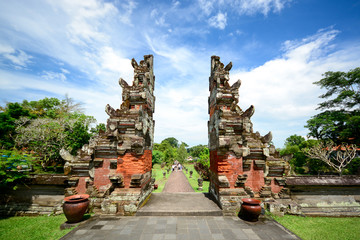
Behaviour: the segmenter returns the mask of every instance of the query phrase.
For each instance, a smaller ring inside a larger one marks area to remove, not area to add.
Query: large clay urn
[[[73,195],[68,197],[65,197],[63,206],[63,210],[66,217],[68,221],[68,223],[76,223],[81,221],[89,205],[89,195],[87,194],[81,194],[77,195]]]
[[[257,221],[259,216],[261,213],[261,207],[260,205],[261,201],[259,200],[254,199],[250,198],[244,198],[243,200],[242,198],[243,204],[241,205],[241,209],[239,215],[242,219],[249,221]]]

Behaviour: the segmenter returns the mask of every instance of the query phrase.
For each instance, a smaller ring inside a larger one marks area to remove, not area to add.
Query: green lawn
[[[183,171],[187,178],[190,184],[195,191],[196,192],[208,192],[209,186],[209,181],[203,181],[203,190],[201,191],[198,190],[198,179],[200,176],[196,170],[194,169],[194,165],[192,164],[187,163],[183,165],[188,169],[188,173],[186,175],[186,171],[184,169]],[[193,171],[192,178],[190,178],[190,173],[191,169]]]
[[[49,216],[23,217],[18,217],[0,218],[0,239],[5,240],[18,240],[22,239],[33,240],[43,240],[58,239],[60,238],[72,230],[73,229],[60,230],[60,225],[67,221],[63,214],[56,216]]]
[[[286,215],[283,217],[273,216],[274,219],[287,228],[296,234],[301,238],[305,240],[356,240],[360,239],[360,218],[342,218],[320,217],[302,217],[296,216]]]
[[[156,180],[155,179],[155,184],[158,184],[158,189],[157,189],[152,192],[162,192],[166,182],[167,182],[168,178],[171,173],[171,171],[170,170],[169,175],[166,170],[168,168],[164,167],[162,170],[160,164],[154,164],[152,170],[152,178],[153,176]],[[165,178],[163,177],[163,173],[165,170],[166,174]]]

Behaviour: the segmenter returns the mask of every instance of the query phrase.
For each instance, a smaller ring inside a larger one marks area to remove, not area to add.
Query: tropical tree
[[[188,156],[186,146],[189,146],[186,143],[182,142],[177,150],[177,160],[182,164],[184,163]]]
[[[194,158],[200,158],[200,154],[207,148],[207,145],[198,145],[188,148],[188,152],[190,156],[191,155]]]
[[[95,122],[94,118],[83,113],[79,103],[75,103],[72,99],[67,96],[62,100],[55,98],[46,98],[36,101],[29,101],[25,100],[21,103],[7,103],[5,107],[1,107],[0,118],[0,145],[2,149],[11,149],[15,147],[19,149],[25,149],[33,152],[39,156],[42,160],[52,160],[56,161],[60,160],[59,153],[60,149],[64,148],[68,150],[73,154],[87,142],[91,136],[97,133],[104,128],[104,124],[99,124],[91,133],[90,125]]]
[[[324,111],[309,119],[306,126],[310,131],[309,136],[324,140],[330,139],[337,144],[346,143],[354,143],[360,145],[360,68],[356,68],[347,72],[326,72],[323,79],[314,83],[327,91],[319,97],[326,100],[320,103],[318,109]]]
[[[310,148],[304,149],[305,154],[309,157],[314,159],[318,159],[324,162],[330,166],[334,169],[341,175],[346,166],[356,157],[357,147],[353,144],[349,145],[347,144],[337,145],[330,141],[326,142],[323,142]]]

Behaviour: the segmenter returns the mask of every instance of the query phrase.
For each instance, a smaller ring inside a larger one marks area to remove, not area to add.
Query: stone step
[[[212,201],[207,193],[152,193],[152,194],[148,202],[141,208],[137,211],[136,215],[139,216],[223,216],[222,211],[215,202]]]

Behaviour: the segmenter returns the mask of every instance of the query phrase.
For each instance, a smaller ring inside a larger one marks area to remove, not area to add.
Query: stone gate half
[[[253,132],[253,125],[250,119],[254,112],[254,106],[250,106],[245,112],[238,106],[239,96],[238,92],[241,84],[240,79],[231,86],[229,84],[229,72],[232,67],[231,61],[225,68],[219,56],[211,56],[211,75],[209,79],[209,84],[210,96],[208,102],[210,119],[208,123],[208,127],[210,158],[210,187],[209,191],[216,200],[223,210],[223,215],[232,215],[240,210],[241,198],[247,197],[270,198],[288,197],[287,190],[283,187],[285,184],[285,177],[289,172],[289,167],[288,162],[280,158],[279,154],[271,143],[272,137],[271,132],[264,136]]]
[[[154,132],[154,122],[153,118],[155,98],[153,94],[155,79],[153,72],[153,55],[146,55],[139,65],[133,58],[131,63],[134,69],[134,79],[131,86],[120,77],[119,83],[122,88],[122,103],[119,109],[114,109],[109,105],[104,109],[109,116],[107,121],[106,130],[93,139],[79,151],[76,157],[62,150],[61,155],[66,160],[65,171],[70,177],[68,182],[70,186],[66,191],[66,195],[86,193],[92,197],[92,205],[95,211],[114,214],[131,215],[135,213],[144,200],[148,197],[152,190],[151,178],[153,138]]]

